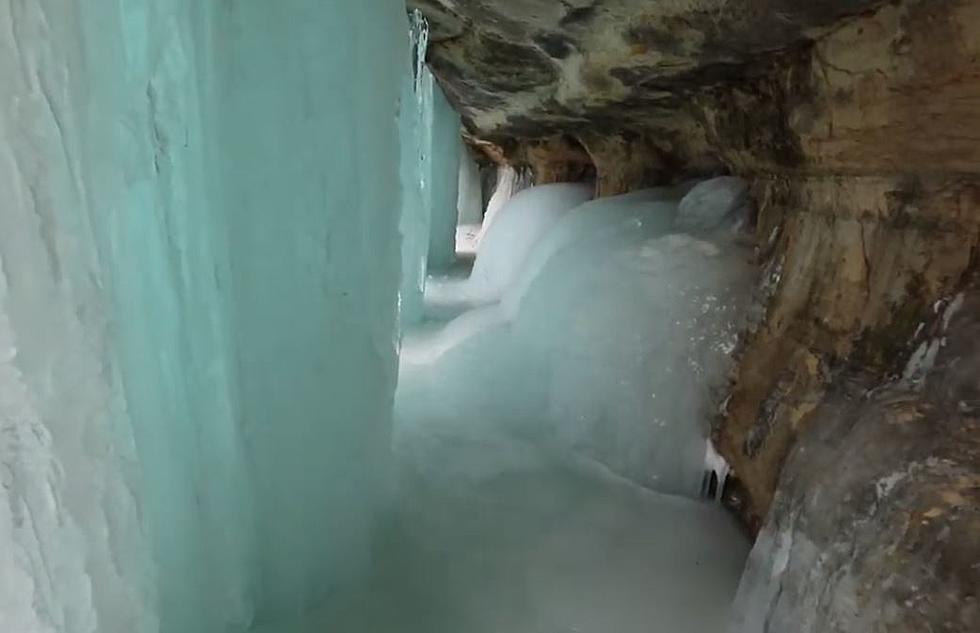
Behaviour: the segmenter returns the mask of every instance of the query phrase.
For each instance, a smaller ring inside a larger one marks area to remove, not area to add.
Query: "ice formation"
[[[469,256],[474,256],[479,249],[479,245],[501,210],[512,197],[521,191],[532,186],[531,177],[527,170],[519,170],[507,165],[497,166],[495,186],[488,192],[490,195],[479,224],[461,224],[457,233],[457,252]],[[482,179],[479,185],[482,189]]]
[[[313,0],[220,3],[171,0],[79,3],[39,0],[0,4],[0,188],[4,193],[0,245],[0,630],[11,633],[187,633],[244,630],[251,622],[301,612],[364,571],[373,519],[383,498],[395,373],[398,190],[395,115],[408,45],[404,6],[397,1]]]
[[[497,176],[495,185],[487,204],[480,233],[477,240],[478,244],[483,239],[500,212],[513,197],[522,191],[532,186],[532,177],[526,170],[516,169],[510,166],[504,165],[497,168]]]
[[[423,312],[423,298],[428,261],[428,249],[429,211],[425,203],[424,190],[426,184],[425,155],[422,150],[422,130],[425,120],[427,93],[424,89],[425,66],[424,61],[428,40],[428,25],[420,11],[413,11],[409,17],[413,66],[411,71],[403,80],[398,118],[400,149],[400,181],[402,192],[401,217],[399,223],[401,242],[401,277],[399,291],[399,318],[402,328],[421,319]]]
[[[518,277],[537,242],[543,238],[562,216],[591,197],[592,188],[586,185],[568,184],[551,184],[525,189],[514,196],[492,218],[488,218],[489,228],[481,240],[471,273],[465,280],[449,279],[435,279],[430,281],[425,298],[431,312],[449,312],[499,301],[505,290]]]
[[[426,193],[426,202],[431,214],[431,223],[429,233],[429,270],[445,269],[455,261],[455,240],[458,215],[458,167],[463,149],[460,140],[461,124],[458,116],[427,67],[425,71],[427,89],[431,96],[431,107],[426,113],[427,119],[423,128],[423,150],[427,156],[428,175]]]
[[[654,190],[586,203],[565,214],[538,243],[500,301],[467,311],[442,326],[423,329],[405,340],[396,410],[401,420],[466,419],[473,425],[490,424],[583,459],[596,461],[621,475],[661,491],[697,496],[701,489],[708,421],[725,380],[754,277],[748,255],[727,228],[701,224],[706,230],[691,234],[675,232],[697,188],[682,199],[686,188]],[[730,198],[718,197],[729,213],[717,213],[716,224],[737,211]]]
[[[429,34],[426,20],[417,9],[410,14],[412,47],[412,57],[416,63],[410,75],[404,80],[399,117],[401,149],[401,179],[403,198],[400,226],[402,241],[402,279],[400,287],[400,320],[404,328],[420,321],[423,314],[423,297],[428,271],[448,268],[455,259],[457,218],[459,205],[460,165],[464,150],[460,136],[460,122],[428,67],[424,63]]]
[[[711,195],[727,212],[693,203],[688,185],[590,201],[564,213],[541,233],[499,300],[466,311],[444,324],[430,323],[411,332],[404,342],[396,400],[395,451],[398,459],[400,511],[388,549],[399,566],[380,565],[373,582],[401,605],[397,629],[411,633],[569,630],[641,633],[654,621],[665,631],[723,631],[748,545],[719,506],[697,501],[706,464],[723,476],[724,464],[705,440],[718,389],[722,386],[753,278],[746,252],[729,229],[739,211],[731,196]],[[353,630],[393,630],[391,616],[355,603],[347,611],[323,619]],[[691,208],[702,219],[697,233],[677,232]],[[417,588],[407,596],[399,586],[406,581]],[[558,192],[538,187],[538,199]],[[697,198],[714,184],[693,189]],[[650,489],[678,493],[690,498],[660,494]]]
[[[463,148],[461,152],[462,159],[459,167],[458,190],[458,222],[456,232],[456,254],[470,256],[475,255],[477,248],[477,239],[483,223],[483,197],[481,176],[479,167],[467,149]]]

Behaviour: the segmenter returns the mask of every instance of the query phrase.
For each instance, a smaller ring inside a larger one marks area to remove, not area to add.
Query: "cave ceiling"
[[[660,121],[669,121],[691,92],[713,85],[743,81],[756,62],[774,53],[806,44],[845,19],[878,8],[884,0],[409,0],[409,6],[420,9],[430,22],[432,42],[428,62],[472,134],[491,139],[530,138],[587,127],[597,132],[635,128],[655,129]]]

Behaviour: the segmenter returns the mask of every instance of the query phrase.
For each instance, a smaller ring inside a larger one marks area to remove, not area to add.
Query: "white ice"
[[[749,255],[725,226],[695,233],[675,232],[686,219],[677,212],[685,187],[648,191],[589,202],[565,214],[524,259],[523,269],[497,302],[466,311],[444,324],[432,323],[407,336],[403,344],[397,412],[401,419],[421,424],[436,417],[491,424],[584,458],[596,460],[623,476],[662,491],[696,496],[700,490],[708,425],[725,382],[753,278]],[[737,209],[729,198],[718,200],[732,212],[716,219],[732,218]]]
[[[322,633],[326,631],[357,633],[710,633],[723,631],[749,544],[730,517],[717,505],[654,492],[617,477],[594,463],[572,463],[529,442],[459,423],[436,424],[398,445],[398,508],[381,536],[374,574],[366,584],[321,612],[289,625],[259,629],[254,633]]]
[[[592,188],[586,185],[568,184],[554,184],[530,188],[517,193],[487,220],[488,228],[480,243],[471,274],[465,280],[430,278],[426,288],[426,304],[436,311],[452,312],[497,301],[520,273],[534,246],[563,215],[591,197]]]
[[[396,402],[395,451],[399,466],[399,505],[368,595],[398,606],[398,631],[471,633],[569,631],[619,633],[651,631],[706,633],[722,631],[748,546],[720,506],[697,500],[705,464],[707,426],[724,383],[752,279],[747,253],[730,230],[740,209],[733,196],[715,198],[728,212],[699,207],[698,217],[715,216],[695,233],[680,233],[685,186],[587,202],[564,214],[541,235],[499,301],[465,312],[446,323],[430,323],[409,334],[404,343]],[[394,631],[391,615],[354,600],[343,610],[321,616],[350,630]]]

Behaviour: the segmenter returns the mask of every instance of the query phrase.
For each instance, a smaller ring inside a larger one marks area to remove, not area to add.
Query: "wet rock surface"
[[[820,423],[813,414],[827,394],[835,373],[853,366],[878,377],[896,376],[917,345],[915,335],[932,314],[934,304],[953,294],[976,263],[980,226],[980,183],[968,176],[907,177],[903,176],[797,177],[757,177],[753,192],[758,208],[757,240],[761,271],[758,294],[763,308],[756,326],[744,334],[741,354],[730,395],[716,429],[716,444],[733,466],[745,488],[739,512],[756,528],[766,514],[783,464],[797,437],[810,425]]]
[[[845,372],[837,377],[786,465],[769,518],[755,546],[737,598],[735,632],[974,631],[980,627],[980,453],[980,297],[975,286],[937,306],[932,320],[924,325],[918,354],[914,354],[901,379],[881,384],[863,372]]]

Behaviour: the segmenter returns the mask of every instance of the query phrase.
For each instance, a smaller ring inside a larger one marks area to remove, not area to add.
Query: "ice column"
[[[426,82],[431,95],[431,111],[426,113],[428,117],[423,136],[429,159],[426,164],[429,173],[426,203],[431,211],[431,222],[429,246],[429,267],[434,270],[443,269],[451,265],[455,258],[455,240],[458,217],[457,209],[458,199],[458,167],[461,155],[460,132],[461,128],[460,119],[430,72],[426,69]]]
[[[423,151],[422,140],[426,109],[429,102],[425,78],[426,74],[425,58],[428,41],[428,23],[417,9],[409,15],[410,25],[412,69],[403,80],[398,122],[401,145],[400,177],[403,191],[400,225],[402,264],[401,281],[399,294],[400,320],[403,327],[421,320],[423,312],[423,298],[428,260],[430,213],[425,201],[428,184],[427,154]]]
[[[218,160],[222,181],[214,212],[229,245],[230,276],[215,280],[228,290],[238,384],[236,413],[254,494],[253,523],[256,534],[254,588],[258,616],[266,619],[287,615],[319,603],[366,567],[373,519],[382,497],[390,444],[390,410],[395,381],[396,302],[399,271],[398,227],[400,203],[397,109],[408,47],[404,4],[398,1],[328,0],[249,1],[217,4],[213,37]]]
[[[455,251],[460,161],[462,148],[460,140],[460,121],[424,61],[428,43],[428,25],[419,11],[410,14],[413,73],[404,81],[399,118],[399,128],[402,147],[401,180],[404,192],[400,226],[402,238],[402,279],[400,288],[401,324],[406,327],[421,319],[426,274],[432,269],[438,270],[451,265],[455,258]]]
[[[131,0],[123,3],[20,0],[0,4],[0,288],[0,629],[13,632],[186,633],[244,630],[251,622],[301,612],[359,574],[368,558],[371,522],[383,498],[394,384],[399,192],[396,111],[408,44],[404,5],[396,0],[239,0],[233,4],[187,0]]]

